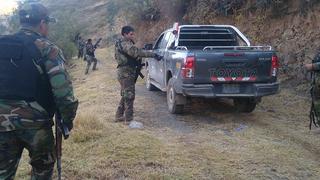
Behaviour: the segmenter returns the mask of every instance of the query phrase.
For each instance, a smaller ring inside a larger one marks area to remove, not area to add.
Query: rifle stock
[[[139,59],[137,64],[136,69],[135,82],[136,82],[139,76],[143,79],[144,79],[144,76],[141,72],[141,71],[143,67],[144,65],[145,67],[145,63],[142,63],[142,59]]]

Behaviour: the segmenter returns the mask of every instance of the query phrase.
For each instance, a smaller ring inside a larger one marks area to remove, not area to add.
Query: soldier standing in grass
[[[84,49],[85,43],[81,36],[80,35],[77,41],[78,55],[78,59],[83,58],[84,54]]]
[[[86,44],[86,58],[87,64],[85,74],[88,74],[90,67],[93,61],[93,67],[92,69],[93,71],[97,69],[96,67],[97,65],[97,59],[95,58],[95,54],[94,54],[96,46],[95,48],[93,44],[92,43],[92,39],[88,39],[87,43]]]
[[[311,89],[310,94],[311,92],[312,101],[310,113],[310,129],[312,124],[312,122],[315,126],[319,127],[320,125],[320,75],[320,51],[314,58],[312,63],[308,64],[305,65],[305,69],[312,72],[312,78]]]
[[[54,138],[52,130],[53,121],[52,119],[54,114],[57,109],[59,110],[63,119],[63,122],[71,131],[76,113],[78,102],[73,93],[73,89],[70,78],[64,66],[64,56],[59,48],[46,38],[49,30],[49,24],[56,20],[48,16],[48,11],[42,4],[36,3],[25,3],[19,11],[21,29],[17,34],[0,37],[0,72],[0,180],[9,180],[14,179],[22,153],[25,147],[29,151],[30,163],[32,167],[31,180],[51,180],[55,161],[54,144]]]
[[[121,99],[119,103],[115,117],[115,121],[118,122],[124,121],[129,122],[133,120],[133,107],[135,96],[135,86],[137,70],[136,69],[136,65],[141,57],[153,57],[160,60],[160,56],[152,52],[146,51],[140,49],[135,46],[134,37],[134,29],[130,26],[124,26],[121,31],[122,37],[118,39],[115,45],[115,58],[117,62],[118,66],[117,67],[118,71],[117,76],[118,74],[118,80],[120,84],[121,88],[120,92],[121,96]]]

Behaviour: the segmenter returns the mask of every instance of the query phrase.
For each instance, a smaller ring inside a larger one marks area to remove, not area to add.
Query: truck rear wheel
[[[176,93],[174,88],[173,86],[173,82],[174,82],[172,78],[171,78],[168,83],[167,90],[167,103],[169,112],[173,114],[182,114],[183,112],[186,99],[185,97]]]
[[[250,113],[253,111],[254,111],[255,108],[257,104],[258,103],[254,100],[256,99],[248,98],[237,98],[233,100],[234,102],[235,107],[237,111],[237,112]]]
[[[147,90],[152,91],[158,90],[157,89],[151,82],[149,71],[148,69],[146,72],[146,86]]]

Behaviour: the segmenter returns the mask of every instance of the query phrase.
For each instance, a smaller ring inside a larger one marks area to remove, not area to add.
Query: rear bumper
[[[276,94],[279,90],[279,83],[277,82],[275,83],[259,83],[245,84],[241,84],[239,85],[240,89],[238,93],[224,93],[222,89],[222,84],[203,84],[199,85],[195,84],[183,84],[182,87],[182,94],[186,96],[197,97],[204,97],[208,98],[221,97],[259,97],[271,95]]]

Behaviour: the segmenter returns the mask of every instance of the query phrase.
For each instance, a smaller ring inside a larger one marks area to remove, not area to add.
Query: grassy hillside
[[[214,0],[170,0],[166,1],[154,0],[136,0],[132,1],[126,0],[121,1],[111,0],[89,0],[79,3],[75,0],[70,0],[66,1],[62,0],[52,1],[44,0],[49,6],[53,13],[57,14],[58,18],[68,22],[73,26],[74,31],[82,33],[85,38],[92,38],[97,39],[99,36],[104,38],[103,44],[111,45],[115,37],[119,32],[123,25],[131,24],[136,27],[138,46],[148,42],[154,42],[159,33],[172,26],[173,23],[177,21],[183,24],[231,24],[236,26],[250,38],[253,44],[268,45],[272,45],[278,52],[281,63],[282,80],[288,80],[297,79],[301,82],[305,82],[306,76],[306,72],[303,71],[302,64],[311,61],[317,49],[320,49],[320,32],[318,31],[320,27],[320,3],[316,0],[282,0],[278,1],[270,0],[247,0],[243,1],[235,0],[220,1]]]

